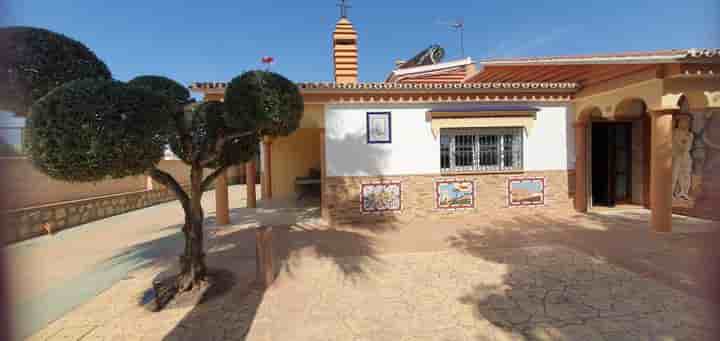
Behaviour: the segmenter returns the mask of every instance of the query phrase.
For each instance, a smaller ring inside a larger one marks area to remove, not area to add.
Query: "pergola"
[[[656,231],[671,231],[673,185],[671,181],[673,165],[673,118],[688,112],[703,113],[709,118],[717,118],[720,113],[720,49],[691,49],[617,54],[490,60],[483,62],[485,69],[467,79],[472,82],[514,82],[518,81],[577,82],[581,88],[572,97],[576,116],[575,129],[576,172],[575,177],[575,207],[578,212],[588,211],[589,162],[588,137],[590,121],[624,121],[643,120],[649,137],[644,146],[649,156],[649,172],[645,180],[645,205],[651,209],[651,224]]]

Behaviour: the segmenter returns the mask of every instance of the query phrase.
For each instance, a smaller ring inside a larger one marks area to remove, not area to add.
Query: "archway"
[[[590,206],[597,206],[614,207],[619,204],[626,205],[642,205],[649,207],[650,134],[650,123],[645,100],[637,98],[626,98],[614,106],[615,110],[604,115],[591,115],[589,127],[589,147]]]
[[[645,100],[638,98],[625,98],[603,112],[599,106],[589,106],[580,111],[576,125],[576,190],[575,205],[577,211],[583,212],[595,206],[613,207],[617,204],[641,205],[650,208],[650,118]]]

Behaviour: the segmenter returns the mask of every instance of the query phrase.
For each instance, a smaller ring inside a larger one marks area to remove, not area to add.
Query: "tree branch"
[[[255,134],[255,131],[247,131],[245,132],[237,133],[225,136],[219,139],[216,143],[213,157],[211,157],[201,162],[201,166],[205,167],[211,163],[217,160],[221,157],[223,149],[226,143],[231,140],[236,138],[248,136]]]
[[[230,167],[230,165],[223,165],[215,170],[204,179],[201,186],[202,190],[203,191],[207,190],[208,187],[213,183],[216,178]]]
[[[174,193],[180,202],[185,212],[190,212],[190,201],[189,197],[180,184],[169,174],[157,168],[153,168],[148,171],[148,175],[154,180],[159,183],[165,186]]]

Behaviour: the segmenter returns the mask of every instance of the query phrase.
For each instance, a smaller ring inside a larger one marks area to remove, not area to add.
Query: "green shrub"
[[[228,115],[227,121],[228,125],[241,129],[247,128],[255,125],[260,135],[281,136],[287,136],[299,127],[304,108],[303,99],[296,85],[281,75],[266,71],[249,71],[231,80],[225,92],[225,99]]]
[[[32,114],[27,121],[28,135],[26,149],[35,166],[52,178],[73,182],[102,180],[108,177],[117,178],[140,174],[154,166],[163,156],[164,147],[167,143],[168,127],[172,113],[172,105],[167,98],[140,88],[132,87],[118,81],[86,79],[71,82],[55,89],[32,106]]]
[[[186,87],[171,79],[162,76],[148,75],[142,75],[134,78],[128,82],[128,85],[143,88],[167,97],[172,100],[176,104],[182,106],[190,102],[190,93]]]
[[[209,168],[215,168],[225,165],[234,165],[250,161],[259,151],[259,142],[258,135],[253,131],[247,131],[229,127],[224,120],[227,116],[225,103],[216,101],[206,101],[193,106],[188,115],[187,125],[191,143],[191,149],[200,150],[204,159],[213,154],[219,139],[235,134],[248,133],[225,142],[220,157],[206,166]],[[170,138],[170,145],[173,152],[187,164],[191,164],[192,160],[190,153],[182,143],[180,134],[173,134]]]
[[[9,27],[0,29],[0,109],[12,111],[19,114],[25,114],[33,102],[45,95],[53,89],[67,82],[80,79],[91,78],[111,79],[111,73],[106,64],[97,57],[91,50],[81,43],[63,35],[45,29],[29,27]]]

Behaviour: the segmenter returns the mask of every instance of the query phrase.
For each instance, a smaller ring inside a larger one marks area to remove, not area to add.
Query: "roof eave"
[[[569,58],[559,58],[513,60],[490,60],[480,61],[481,64],[487,66],[505,66],[528,65],[581,65],[604,64],[637,64],[670,63],[690,62],[685,54],[665,56],[639,56],[617,57]]]

